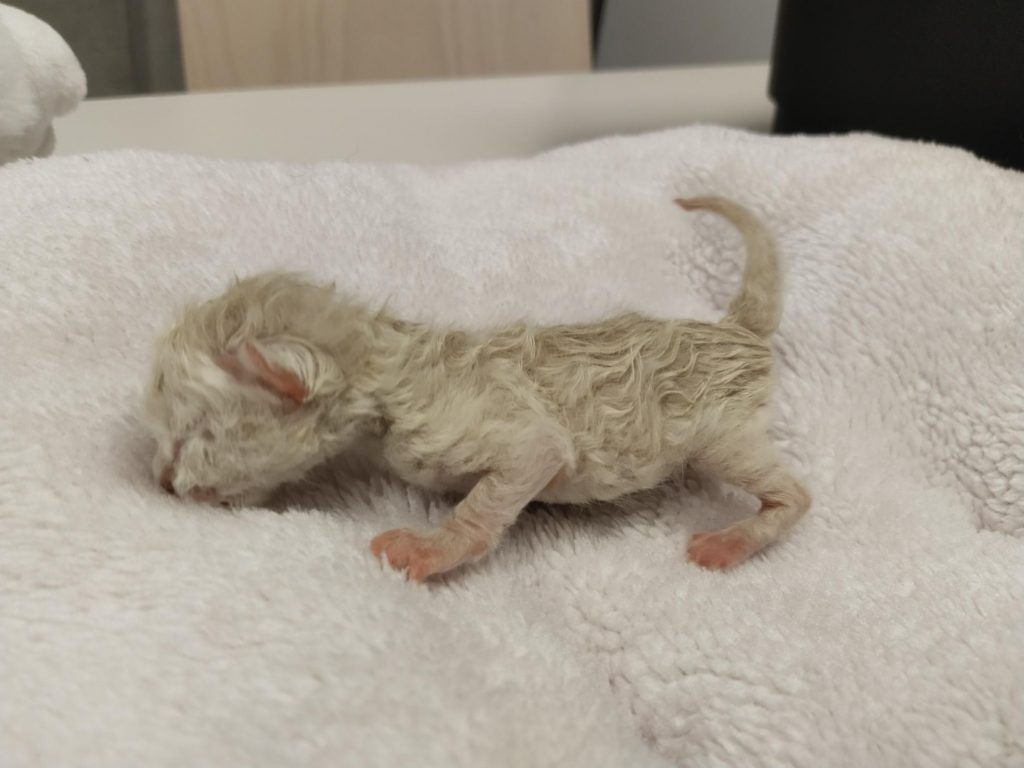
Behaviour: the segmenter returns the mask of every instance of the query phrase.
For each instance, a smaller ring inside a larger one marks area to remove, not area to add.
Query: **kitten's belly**
[[[589,502],[614,500],[623,496],[656,487],[667,479],[671,471],[669,466],[651,466],[641,473],[616,476],[609,473],[592,474],[559,472],[546,487],[537,494],[536,500],[551,503],[580,504]]]
[[[607,501],[635,492],[655,487],[665,480],[669,472],[659,467],[638,476],[622,477],[596,477],[575,473],[571,475],[561,471],[533,498],[538,501],[563,504],[579,504],[596,501]],[[468,474],[454,474],[433,468],[408,466],[400,467],[391,466],[392,470],[406,483],[436,493],[456,493],[462,495],[469,493],[482,476],[478,473]]]
[[[380,470],[394,475],[407,484],[435,493],[452,493],[467,494],[480,478],[480,474],[460,473],[454,472],[438,463],[422,458],[417,459],[405,455],[393,446],[375,441],[368,441],[360,446],[360,454]]]
[[[667,462],[660,458],[650,461],[637,460],[636,455],[617,455],[612,456],[582,457],[574,469],[561,469],[552,480],[534,496],[535,500],[551,503],[578,504],[597,501],[608,501],[636,492],[653,488],[664,482],[678,464]],[[436,493],[468,494],[484,475],[480,472],[464,473],[438,462],[427,460],[413,460],[392,455],[385,464],[391,471],[408,484]]]
[[[457,493],[463,495],[467,494],[480,479],[481,474],[459,474],[427,466],[397,466],[391,465],[391,470],[407,483],[434,493]]]

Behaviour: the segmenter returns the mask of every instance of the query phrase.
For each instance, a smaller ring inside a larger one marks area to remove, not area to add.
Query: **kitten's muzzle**
[[[229,502],[221,498],[216,489],[199,486],[194,486],[181,495],[203,503],[218,504],[222,506],[229,506]],[[179,495],[174,483],[174,477],[176,472],[175,461],[171,460],[160,473],[159,484],[164,491],[175,496]],[[177,458],[177,450],[174,457]]]

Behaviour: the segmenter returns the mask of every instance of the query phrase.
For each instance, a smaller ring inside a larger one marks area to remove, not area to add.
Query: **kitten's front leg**
[[[485,475],[456,507],[453,516],[436,529],[421,533],[406,529],[391,530],[376,537],[371,543],[371,550],[376,557],[385,556],[393,568],[406,570],[409,578],[420,582],[432,575],[446,572],[462,564],[483,556],[494,548],[503,532],[513,523],[521,511],[556,475],[565,462],[553,452],[544,450],[536,452],[529,462],[520,462],[518,468],[491,472]]]

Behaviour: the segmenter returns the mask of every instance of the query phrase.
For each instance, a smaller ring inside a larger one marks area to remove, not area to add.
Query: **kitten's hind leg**
[[[724,569],[739,563],[780,538],[806,513],[811,503],[810,495],[782,464],[766,433],[752,436],[748,433],[726,445],[718,445],[711,456],[701,458],[700,466],[714,473],[722,480],[737,486],[757,497],[762,502],[758,514],[720,530],[693,534],[688,547],[688,558],[699,565],[714,570]]]

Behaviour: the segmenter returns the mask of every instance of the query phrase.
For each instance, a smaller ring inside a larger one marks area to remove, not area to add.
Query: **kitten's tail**
[[[674,200],[677,204],[686,210],[710,210],[724,217],[738,229],[744,240],[747,251],[747,258],[739,293],[730,304],[727,318],[744,327],[763,338],[770,336],[779,326],[782,312],[782,279],[780,263],[773,238],[760,220],[746,208],[728,199],[710,196]]]

